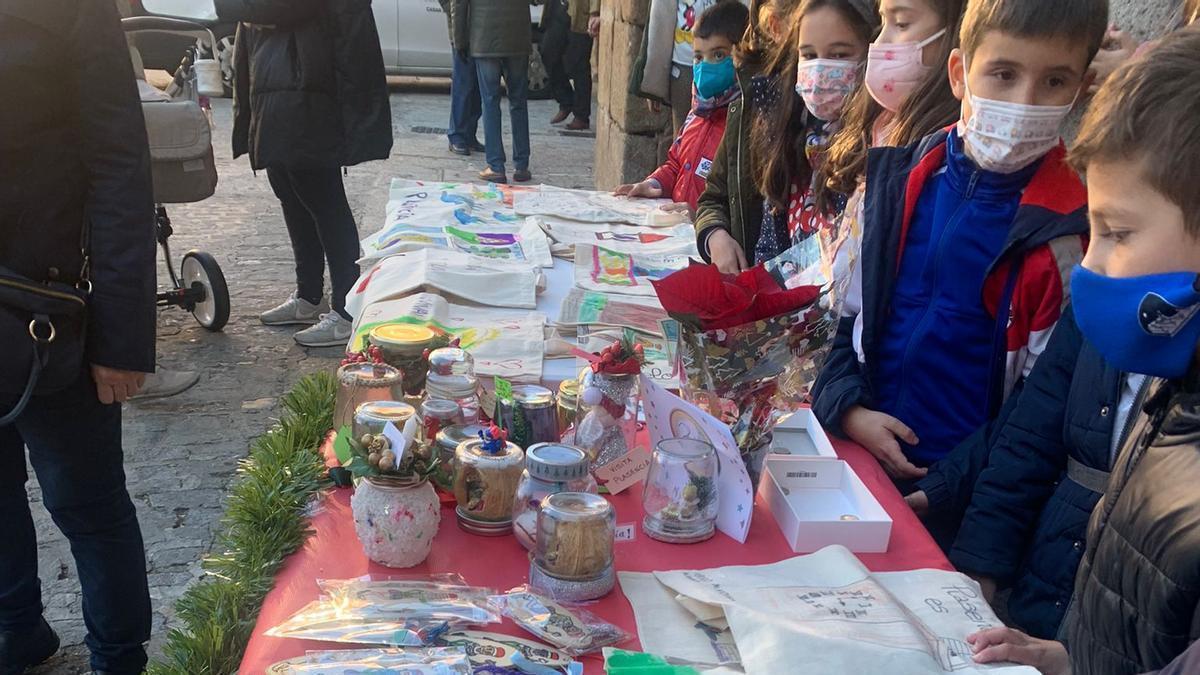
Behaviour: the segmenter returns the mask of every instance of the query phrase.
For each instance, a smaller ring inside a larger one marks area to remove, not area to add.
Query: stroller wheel
[[[183,255],[181,266],[180,282],[182,287],[196,291],[198,296],[191,311],[200,325],[210,331],[220,331],[227,323],[230,313],[230,298],[225,278],[218,263],[213,256],[205,252],[194,250]]]

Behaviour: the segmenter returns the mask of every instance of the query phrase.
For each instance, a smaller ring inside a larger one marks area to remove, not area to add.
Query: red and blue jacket
[[[996,415],[1014,386],[1033,368],[1069,298],[1069,270],[1082,259],[1087,234],[1086,191],[1077,174],[1064,163],[1065,149],[1060,145],[1022,175],[1006,176],[979,171],[962,152],[958,138],[943,130],[909,147],[872,149],[869,157],[861,270],[863,295],[860,315],[841,319],[831,352],[813,388],[814,410],[824,427],[840,433],[843,414],[855,404],[890,413],[915,430],[922,443],[903,449],[912,462],[924,467],[943,457],[976,428]]]
[[[694,110],[689,114],[679,134],[670,147],[666,162],[646,178],[657,181],[663,190],[664,195],[676,202],[687,203],[693,212],[697,209],[698,200],[705,190],[708,176],[726,127],[728,111],[728,102],[702,114]]]

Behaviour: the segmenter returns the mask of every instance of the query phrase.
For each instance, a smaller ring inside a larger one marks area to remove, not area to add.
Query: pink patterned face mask
[[[910,95],[924,79],[932,68],[923,64],[922,55],[924,47],[941,38],[946,33],[946,29],[942,29],[923,41],[891,44],[873,43],[869,48],[865,80],[865,85],[872,96],[882,107],[891,112],[897,112]]]
[[[846,99],[858,83],[861,70],[861,62],[845,60],[823,59],[800,61],[797,71],[796,93],[802,97],[809,112],[819,119],[826,121],[838,120]]]

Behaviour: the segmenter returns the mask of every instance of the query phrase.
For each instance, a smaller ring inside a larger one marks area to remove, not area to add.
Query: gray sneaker
[[[313,304],[299,297],[297,292],[293,292],[289,299],[280,305],[261,314],[260,319],[263,324],[270,326],[293,325],[312,325],[318,323],[322,315],[330,311],[328,300],[323,298],[319,304]]]
[[[352,323],[336,312],[329,312],[321,315],[320,320],[316,325],[298,332],[293,338],[301,345],[308,347],[323,347],[346,346],[350,338],[353,327]]]
[[[143,386],[135,395],[128,397],[130,401],[163,398],[174,396],[185,391],[197,383],[200,378],[199,373],[194,371],[181,371],[166,369],[159,367],[155,372],[146,376]]]

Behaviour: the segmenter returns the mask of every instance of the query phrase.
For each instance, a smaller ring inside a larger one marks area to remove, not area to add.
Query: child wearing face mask
[[[916,490],[915,481],[970,434],[995,417],[1012,389],[1025,377],[1044,348],[1067,296],[1067,273],[1081,257],[1087,230],[1085,193],[1079,177],[1065,163],[1059,129],[1086,84],[1087,67],[1105,37],[1107,13],[1106,0],[970,0],[960,34],[961,48],[951,53],[947,68],[954,94],[962,99],[962,114],[957,126],[905,147],[872,149],[869,160],[861,264],[862,309],[857,316],[842,318],[832,350],[814,387],[814,410],[823,425],[852,439],[874,454],[905,494]],[[945,547],[954,530],[927,523]]]
[[[862,298],[849,292],[859,286],[852,283],[860,253],[866,188],[864,179],[868,149],[877,146],[906,146],[958,120],[961,106],[952,93],[944,65],[958,42],[958,29],[966,0],[882,0],[879,9],[883,27],[868,53],[864,84],[851,96],[843,116],[843,126],[831,140],[822,171],[814,180],[813,195],[814,208],[829,223],[818,231],[824,263],[834,283],[832,297],[842,314],[852,316],[858,313]]]
[[[749,139],[727,135],[718,151],[716,169],[702,198],[696,219],[697,243],[702,255],[725,273],[734,273],[778,255],[789,246],[794,232],[799,239],[816,229],[812,209],[804,209],[809,200],[813,164],[819,162],[827,136],[836,126],[844,101],[858,81],[867,45],[877,25],[878,15],[871,0],[807,0],[798,8],[790,31],[762,75],[755,76],[747,87],[747,108],[753,111]],[[758,213],[748,213],[744,203],[739,212],[736,195],[729,195],[726,185],[736,183],[743,193],[752,191],[763,205]],[[728,176],[724,169],[725,157],[749,155],[750,162],[738,165],[740,175]]]
[[[619,186],[613,194],[633,197],[656,198],[668,196],[677,203],[686,203],[693,212],[703,191],[725,129],[729,105],[742,95],[736,80],[733,58],[734,45],[747,30],[749,10],[737,0],[722,0],[704,12],[693,31],[693,49],[695,63],[693,67],[693,108],[681,131],[669,150],[667,161],[643,181]]]
[[[1011,661],[1036,667],[1046,675],[1132,675],[1154,671],[1162,675],[1182,675],[1200,670],[1200,503],[1195,486],[1200,485],[1200,276],[1200,195],[1195,188],[1200,169],[1200,129],[1194,114],[1200,103],[1200,30],[1193,26],[1165,37],[1151,52],[1117,69],[1100,90],[1085,117],[1071,156],[1072,165],[1086,173],[1092,242],[1071,283],[1074,316],[1094,360],[1102,360],[1110,369],[1149,376],[1142,404],[1132,407],[1129,426],[1090,519],[1063,631],[1065,642],[1037,639],[1011,628],[989,629],[968,637],[978,663]]]

